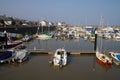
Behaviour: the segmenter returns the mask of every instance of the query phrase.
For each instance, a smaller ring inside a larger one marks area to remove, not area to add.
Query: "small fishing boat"
[[[8,51],[4,51],[0,56],[0,63],[3,63],[11,61],[15,55],[15,51],[13,50],[6,50]]]
[[[105,54],[98,51],[96,51],[96,57],[102,64],[107,65],[111,65],[112,63],[112,59],[110,58]]]
[[[120,62],[120,53],[110,52],[109,51],[110,56],[116,60]]]
[[[61,67],[66,65],[67,63],[67,54],[65,49],[61,48],[59,49],[57,49],[55,53],[53,58],[53,62],[54,66],[60,66]]]

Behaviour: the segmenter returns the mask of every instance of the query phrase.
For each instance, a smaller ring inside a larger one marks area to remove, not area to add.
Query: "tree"
[[[4,25],[4,21],[1,17],[0,19],[0,23],[3,25]]]
[[[15,20],[12,20],[12,25],[16,25],[16,24]]]

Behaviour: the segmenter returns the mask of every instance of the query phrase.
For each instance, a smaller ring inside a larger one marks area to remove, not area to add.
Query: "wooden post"
[[[95,38],[94,47],[94,51],[96,51],[97,47],[97,32],[95,30]]]

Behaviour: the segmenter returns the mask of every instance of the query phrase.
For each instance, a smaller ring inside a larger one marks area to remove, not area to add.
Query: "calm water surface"
[[[94,54],[92,55],[72,55],[68,56],[68,65],[65,67],[61,68],[55,67],[49,64],[49,61],[51,57],[51,55],[32,55],[31,53],[28,60],[21,64],[14,63],[6,64],[0,64],[0,80],[119,80],[120,78],[119,76],[120,72],[120,66],[116,66],[114,63],[111,67],[107,67],[99,63],[96,59]],[[92,50],[94,46],[93,46],[94,44],[89,41],[83,41],[82,39],[76,40],[78,41],[70,40],[63,41],[61,40],[52,40],[54,39],[46,41],[40,40],[34,40],[28,43],[26,43],[27,47],[32,49],[32,48],[36,47],[38,49],[49,49],[54,50],[60,47],[62,47],[64,46],[66,50],[80,50],[85,49]],[[116,42],[109,40],[111,41],[104,41],[104,48],[108,49],[109,50],[114,50],[114,49],[118,50],[120,48],[116,48],[120,45],[120,42]]]
[[[64,47],[67,51],[72,50],[94,50],[94,42],[92,42],[88,40],[86,41],[81,38],[80,39],[72,40],[57,40],[53,39],[49,40],[43,40],[37,39],[32,41],[28,43],[26,43],[26,44],[28,48],[28,49],[32,49],[36,48],[37,49],[52,50],[56,50],[58,48]],[[120,41],[111,40],[107,40],[103,39],[102,42],[102,50],[105,51],[119,51],[120,53]],[[101,41],[99,38],[97,41],[97,45],[101,50]]]

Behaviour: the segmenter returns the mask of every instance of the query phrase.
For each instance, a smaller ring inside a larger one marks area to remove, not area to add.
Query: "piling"
[[[96,51],[97,47],[97,31],[96,30],[94,31],[95,37],[94,47],[94,51]]]
[[[97,34],[95,34],[95,38],[94,47],[94,51],[96,51],[97,45]]]

